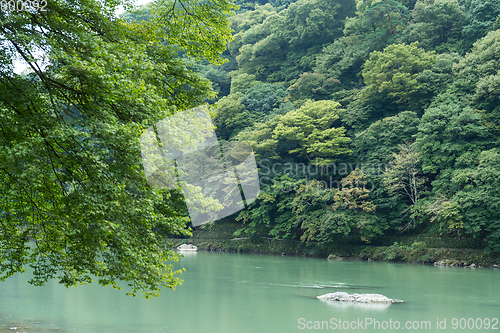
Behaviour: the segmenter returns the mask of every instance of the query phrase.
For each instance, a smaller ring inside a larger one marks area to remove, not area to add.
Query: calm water
[[[329,261],[322,259],[240,254],[200,252],[185,257],[176,265],[187,268],[183,275],[184,284],[175,291],[165,290],[158,299],[148,300],[126,296],[124,292],[93,285],[67,289],[54,282],[42,288],[27,285],[28,275],[15,276],[0,285],[0,332],[117,332],[248,333],[322,331],[307,329],[306,325],[314,329],[314,321],[333,323],[361,320],[364,329],[343,329],[342,331],[388,332],[397,330],[384,329],[383,324],[398,321],[402,327],[410,320],[410,326],[421,325],[421,321],[430,321],[431,329],[411,329],[410,331],[437,332],[436,321],[446,320],[446,328],[438,331],[459,331],[476,332],[485,330],[452,328],[452,318],[500,318],[500,270],[455,268],[359,261]],[[334,291],[346,291],[350,293],[380,293],[391,298],[404,300],[405,303],[386,306],[358,306],[325,303],[312,297]],[[379,321],[380,329],[372,324],[366,327],[366,318]],[[328,328],[323,322],[323,331],[336,331]]]

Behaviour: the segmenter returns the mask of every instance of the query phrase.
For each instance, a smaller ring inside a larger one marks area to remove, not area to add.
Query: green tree
[[[421,46],[427,50],[434,50],[438,52],[442,52],[459,51],[462,37],[462,29],[465,24],[465,13],[464,9],[457,0],[418,0],[411,14],[412,18],[411,24],[407,28],[404,40],[409,43],[418,41]]]
[[[485,36],[490,31],[494,29],[494,25],[497,18],[500,14],[500,0],[471,0],[469,1],[464,1],[466,13],[466,19],[467,23],[463,28],[463,34],[465,38],[465,42],[469,44],[465,48],[466,51],[477,40]]]
[[[397,41],[409,20],[409,9],[400,2],[395,0],[381,0],[377,1],[358,1],[356,16],[351,18],[346,21],[344,32],[346,36],[353,34],[363,36],[365,46],[372,49],[380,50],[386,45]],[[378,47],[373,44],[379,44]]]
[[[408,45],[402,44],[388,46],[383,52],[375,51],[371,53],[369,60],[365,63],[362,73],[367,87],[362,91],[361,96],[362,100],[369,101],[379,101],[384,104],[394,103],[399,109],[420,112],[429,104],[433,91],[428,91],[423,84],[418,79],[419,74],[425,70],[431,68],[435,61],[436,57],[435,52],[426,52],[420,48],[415,44]]]
[[[354,13],[354,1],[350,0],[345,1],[337,0],[333,1],[321,0],[302,0],[292,4],[287,8],[275,14],[268,15],[261,24],[252,25],[248,30],[241,31],[235,36],[235,40],[230,46],[232,54],[238,61],[240,71],[252,75],[256,75],[257,80],[272,82],[290,81],[297,78],[299,74],[311,70],[315,61],[315,55],[324,45],[332,42],[342,35],[344,19]]]
[[[259,193],[258,200],[254,201],[250,207],[239,214],[236,220],[242,222],[242,227],[235,232],[235,237],[244,234],[252,236],[265,235],[269,235],[278,238],[285,239],[289,238],[291,239],[296,238],[294,231],[299,229],[293,220],[291,204],[296,187],[296,181],[287,175],[275,174],[268,177],[261,175],[261,192]]]
[[[300,240],[307,242],[312,241],[318,241],[326,244],[334,242],[338,236],[352,234],[361,236],[363,240],[368,241],[373,237],[381,234],[385,228],[374,213],[376,208],[368,198],[370,192],[367,188],[367,179],[362,170],[356,169],[338,183],[337,187],[328,188],[329,184],[315,179],[308,183],[303,181],[298,188],[291,204],[293,216],[292,220],[294,225],[299,225],[304,230]]]
[[[325,75],[316,73],[303,73],[297,81],[292,85],[288,89],[292,100],[303,99],[324,100],[331,99],[333,93],[339,90],[339,81],[335,79],[326,77]]]
[[[221,139],[228,140],[242,130],[252,124],[252,119],[241,103],[242,95],[244,94],[238,93],[231,94],[220,99],[215,105],[214,112],[215,114],[214,119],[214,123],[216,127],[216,134]]]
[[[234,7],[228,0],[214,0],[201,4],[189,1],[164,2],[155,7],[157,20],[153,23],[127,24],[114,15],[118,1],[98,2],[90,0],[81,0],[74,2],[48,2],[45,12],[0,11],[0,36],[3,46],[0,63],[0,217],[2,222],[0,264],[1,280],[23,270],[28,265],[33,268],[34,276],[30,283],[42,286],[49,278],[56,278],[65,286],[89,283],[95,276],[101,284],[118,288],[117,281],[125,281],[130,287],[132,296],[142,290],[146,297],[157,296],[162,287],[176,288],[180,281],[168,260],[177,258],[166,238],[166,234],[187,234],[185,208],[176,191],[155,190],[148,186],[142,166],[139,139],[144,130],[163,118],[181,110],[198,105],[204,98],[213,96],[208,80],[187,69],[178,52],[184,50],[192,57],[204,57],[215,63],[223,62],[220,55],[230,37],[228,15]],[[23,76],[13,73],[13,62],[18,57],[30,66]],[[34,240],[34,248],[29,245],[29,240]]]
[[[239,73],[241,74],[236,74],[232,76],[231,83],[231,87],[230,92],[233,93],[239,92],[243,94],[251,87],[256,84],[261,82],[255,80],[255,75],[251,75],[244,73]]]
[[[437,97],[431,105],[425,112],[421,119],[418,132],[416,136],[416,144],[421,155],[422,171],[426,174],[440,175],[436,178],[444,177],[442,188],[448,188],[450,174],[454,169],[458,169],[465,159],[475,159],[480,152],[486,148],[489,136],[488,128],[483,125],[480,114],[460,100],[457,96],[449,94],[445,94]]]
[[[143,21],[151,22],[151,16],[153,8],[153,4],[152,3],[148,3],[148,4],[143,5],[133,10],[130,10],[123,13],[123,14],[119,16],[124,19],[128,22],[134,22],[140,23]]]
[[[500,109],[499,105],[500,97],[500,91],[498,67],[500,64],[500,30],[496,30],[491,32],[486,36],[475,43],[471,51],[459,62],[455,68],[457,79],[453,87],[457,94],[463,95],[479,111],[483,118],[484,123],[496,138],[500,138]]]
[[[339,108],[341,104],[331,101],[317,101],[305,103],[300,109],[291,111],[279,118],[279,122],[273,132],[273,139],[275,139],[278,145],[282,144],[287,147],[288,153],[298,157],[302,160],[306,159],[312,161],[316,158],[324,159],[324,162],[332,161],[337,156],[343,154],[347,154],[351,152],[347,145],[351,140],[345,136],[345,129],[342,127],[333,127],[335,121],[339,119],[340,115],[344,110]]]
[[[248,89],[243,97],[241,102],[245,107],[247,111],[259,120],[265,115],[270,114],[274,108],[278,108],[280,104],[284,102],[284,99],[288,94],[282,86],[278,84],[260,83],[254,85]]]
[[[389,226],[395,230],[399,230],[400,226],[405,223],[405,218],[399,213],[408,207],[408,199],[402,196],[394,195],[388,192],[383,182],[384,173],[392,159],[394,154],[399,152],[399,147],[403,142],[413,140],[418,130],[420,120],[415,112],[406,111],[394,116],[385,118],[374,122],[365,130],[358,133],[353,139],[352,143],[353,155],[370,182],[373,188],[370,192],[370,199],[377,208],[377,216]]]
[[[362,37],[357,35],[352,35],[339,38],[334,42],[324,47],[322,51],[316,57],[316,59],[314,71],[319,74],[324,74],[327,80],[339,80],[340,86],[346,89],[359,88],[363,87],[363,78],[361,74],[362,66],[369,57],[370,52],[374,50],[366,46]]]
[[[500,154],[497,148],[483,151],[479,154],[478,159],[469,163],[469,167],[455,171],[452,181],[461,188],[453,195],[453,200],[449,207],[454,209],[455,214],[451,216],[452,220],[450,226],[452,227],[458,223],[466,232],[475,237],[480,236],[483,232],[488,242],[488,248],[491,252],[500,253],[500,198],[498,190],[500,175]],[[448,209],[443,212],[446,213],[451,210]]]

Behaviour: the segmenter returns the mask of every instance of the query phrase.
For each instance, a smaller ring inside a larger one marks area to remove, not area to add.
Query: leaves
[[[420,111],[427,106],[430,100],[431,92],[425,90],[423,84],[418,81],[418,75],[426,69],[430,69],[435,60],[435,52],[426,52],[418,48],[417,44],[408,45],[402,44],[388,46],[383,52],[376,51],[371,53],[369,60],[364,63],[363,76],[367,87],[362,93],[361,97],[363,100],[374,99],[381,99],[387,102],[396,104],[405,110]]]
[[[178,258],[166,237],[170,234],[189,234],[184,202],[176,191],[153,190],[147,184],[140,157],[139,138],[144,130],[166,116],[199,103],[205,98],[213,96],[208,81],[187,68],[177,54],[184,47],[189,54],[217,62],[230,34],[226,13],[234,6],[224,1],[211,1],[203,5],[190,2],[176,2],[173,20],[148,22],[127,24],[113,15],[118,1],[99,2],[80,0],[76,2],[49,2],[47,11],[32,15],[28,12],[0,13],[0,38],[6,47],[0,74],[0,214],[1,218],[0,257],[0,271],[2,279],[24,270],[23,266],[30,265],[34,271],[33,285],[41,285],[53,277],[66,286],[88,283],[95,278],[102,284],[118,288],[117,281],[125,281],[130,287],[130,294],[144,293],[145,297],[158,296],[161,288],[174,288],[181,282],[176,271],[167,262]],[[29,70],[22,75],[14,74],[10,65],[17,56],[29,64]],[[199,35],[201,28],[210,30],[213,35]],[[188,30],[180,31],[187,23],[192,24]],[[157,13],[166,14],[160,4]],[[224,12],[220,15],[218,6],[222,6]],[[30,240],[34,241],[33,247],[28,246]]]

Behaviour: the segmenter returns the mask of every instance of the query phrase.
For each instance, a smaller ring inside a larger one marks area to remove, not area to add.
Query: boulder
[[[182,251],[197,251],[198,249],[195,245],[189,244],[183,244],[179,246],[178,245],[177,250]]]
[[[403,301],[394,300],[380,294],[359,294],[355,293],[353,294],[349,294],[346,292],[336,292],[334,293],[330,293],[319,296],[317,296],[318,299],[328,301],[348,302],[363,303],[400,303]]]

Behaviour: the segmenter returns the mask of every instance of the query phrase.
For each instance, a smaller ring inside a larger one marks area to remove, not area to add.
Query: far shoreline
[[[311,257],[333,260],[354,260],[394,262],[424,264],[428,265],[471,268],[491,268],[498,269],[500,265],[500,256],[489,255],[482,249],[440,247],[434,247],[427,245],[425,237],[415,237],[410,239],[411,243],[406,244],[395,242],[391,245],[354,244],[342,243],[325,245],[316,243],[305,243],[298,240],[279,239],[268,237],[234,237],[234,231],[242,224],[230,223],[215,223],[193,230],[191,238],[183,239],[170,239],[175,247],[184,244],[193,244],[203,251],[215,251],[226,252]]]

